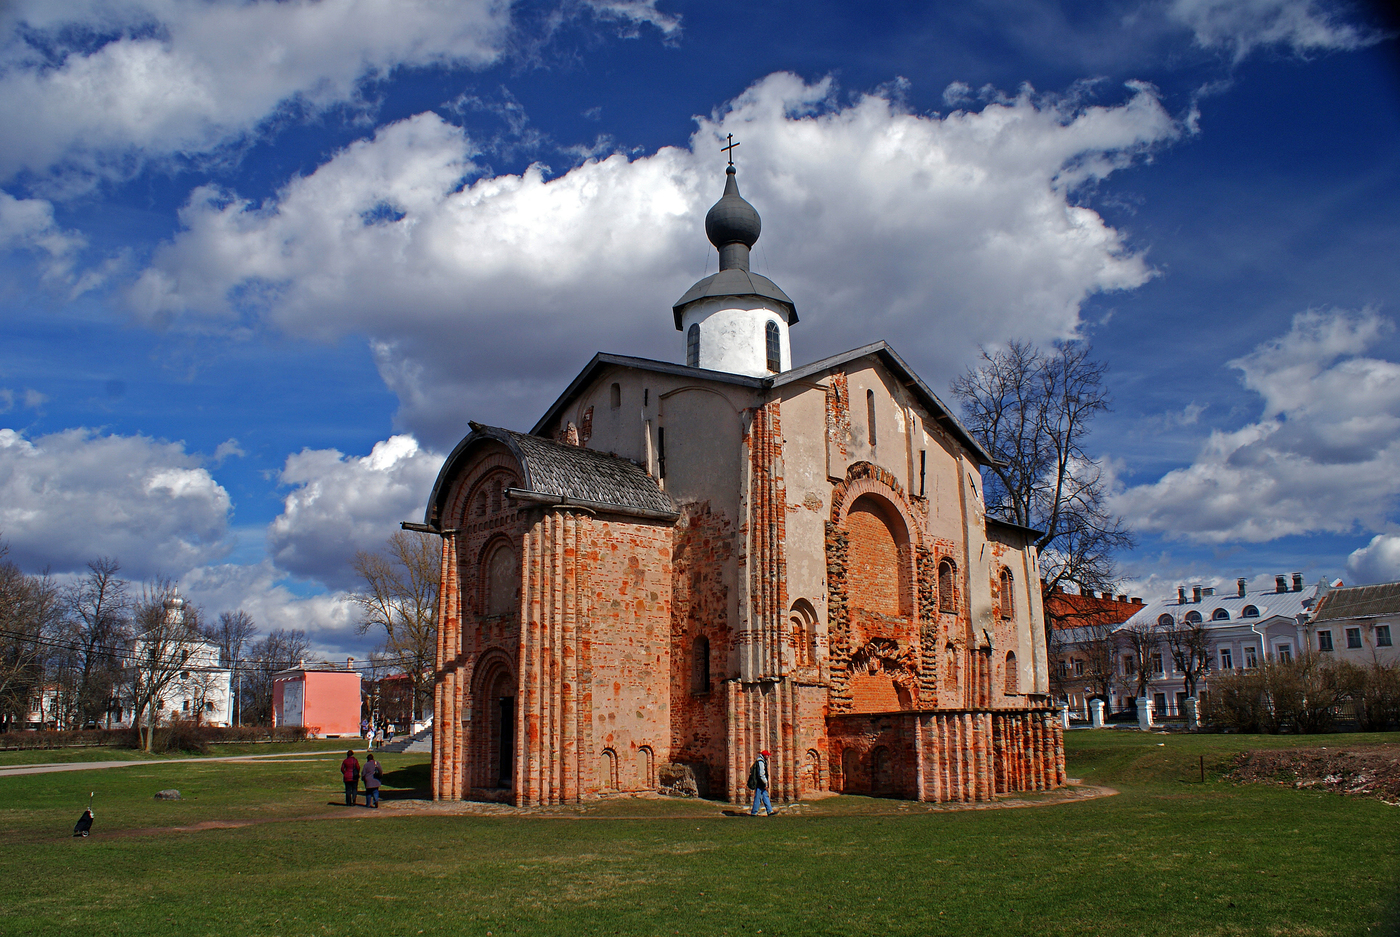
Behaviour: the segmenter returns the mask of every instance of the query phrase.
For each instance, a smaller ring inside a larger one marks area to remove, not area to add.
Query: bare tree
[[[198,613],[178,596],[174,583],[168,580],[160,579],[146,585],[134,606],[133,622],[137,632],[128,668],[133,712],[143,750],[153,751],[155,727],[165,718],[166,691],[185,673],[190,673],[190,658],[204,640],[198,629]]]
[[[384,639],[378,653],[397,662],[413,683],[413,717],[420,720],[432,691],[432,673],[435,662],[440,560],[437,542],[427,535],[400,530],[388,538],[383,551],[376,553],[358,552],[353,564],[363,583],[363,591],[356,596],[362,614],[358,633],[383,630]]]
[[[118,576],[120,565],[115,558],[101,557],[88,563],[88,573],[66,590],[67,632],[71,672],[73,720],[79,727],[105,720],[110,724],[121,675],[120,649],[128,639],[129,611],[128,584]]]
[[[216,622],[204,628],[205,637],[219,648],[222,664],[232,670],[232,689],[234,696],[230,710],[232,724],[242,724],[240,691],[242,679],[241,660],[244,650],[258,630],[252,617],[242,609],[232,612],[222,612]]]
[[[1118,631],[1127,641],[1135,672],[1137,688],[1136,694],[1138,698],[1145,696],[1152,677],[1153,669],[1153,657],[1156,653],[1159,645],[1159,633],[1157,623],[1148,621],[1131,623]]]
[[[1110,408],[1103,382],[1107,366],[1091,358],[1089,346],[1076,342],[1058,344],[1048,353],[1029,343],[1012,342],[1002,351],[982,353],[981,363],[953,381],[951,390],[961,403],[967,428],[996,461],[988,469],[985,496],[989,513],[1044,533],[1035,541],[1047,593],[1067,582],[1095,591],[1110,590],[1118,577],[1114,552],[1131,547],[1134,541],[1120,519],[1105,508],[1105,482],[1100,466],[1083,448],[1093,419]]]
[[[299,629],[275,629],[264,638],[252,645],[249,652],[247,694],[245,701],[245,709],[256,724],[270,724],[272,715],[273,679],[276,673],[290,668],[305,659],[310,649],[310,643],[305,632]]]
[[[1183,675],[1187,697],[1195,697],[1198,683],[1207,670],[1209,659],[1209,637],[1203,621],[1184,621],[1175,623],[1164,631],[1164,638],[1170,653],[1175,669]]]
[[[37,696],[42,706],[46,663],[61,620],[59,591],[48,574],[33,576],[22,573],[18,567],[4,558],[8,551],[8,546],[0,542],[0,731],[6,731],[26,720],[32,702]]]

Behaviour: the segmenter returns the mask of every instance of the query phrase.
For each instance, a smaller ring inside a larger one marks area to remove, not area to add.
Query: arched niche
[[[470,757],[465,769],[469,786],[484,789],[512,789],[516,748],[516,712],[517,680],[511,660],[502,650],[492,650],[477,661],[472,680],[472,717],[468,749]]]

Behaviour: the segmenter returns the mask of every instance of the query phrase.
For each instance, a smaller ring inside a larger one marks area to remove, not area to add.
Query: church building
[[[830,790],[930,801],[983,801],[1003,792],[1051,789],[1065,782],[1061,729],[1051,716],[1035,532],[986,516],[979,469],[992,461],[946,406],[884,341],[795,368],[788,340],[798,309],[777,284],[750,270],[749,253],[760,233],[760,215],[740,194],[731,162],[722,196],[706,216],[706,233],[719,252],[719,271],[692,286],[672,307],[685,343],[685,364],[599,353],[527,433],[477,424],[445,460],[419,528],[442,536],[432,773],[434,798],[499,800],[522,806],[576,802],[613,792],[649,791],[684,764],[709,796],[744,801],[749,764],[768,749],[773,799],[787,801]]]

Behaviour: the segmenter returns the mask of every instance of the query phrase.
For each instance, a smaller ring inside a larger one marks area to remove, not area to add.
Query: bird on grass
[[[88,837],[93,824],[94,816],[91,805],[96,792],[91,792],[89,806],[80,817],[75,825],[73,833],[73,837]]]

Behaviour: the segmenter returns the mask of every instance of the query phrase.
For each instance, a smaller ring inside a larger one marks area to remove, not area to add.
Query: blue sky
[[[694,4],[656,0],[436,4],[366,0],[278,2],[96,1],[65,5],[14,2],[0,10],[0,336],[0,531],[20,565],[67,575],[98,554],[117,555],[130,576],[171,575],[210,614],[243,606],[264,627],[304,627],[327,655],[366,650],[347,599],[349,558],[417,515],[442,457],[473,419],[526,428],[596,350],[680,359],[669,304],[715,263],[700,221],[722,187],[721,136],[735,133],[741,185],[765,219],[754,263],[795,298],[803,317],[793,334],[794,359],[808,360],[884,337],[938,388],[997,342],[1085,337],[1109,363],[1115,410],[1098,423],[1091,447],[1112,468],[1114,502],[1142,541],[1123,561],[1126,590],[1141,594],[1292,571],[1355,582],[1400,579],[1400,336],[1400,51],[1383,6],[1297,0],[913,4]]]

